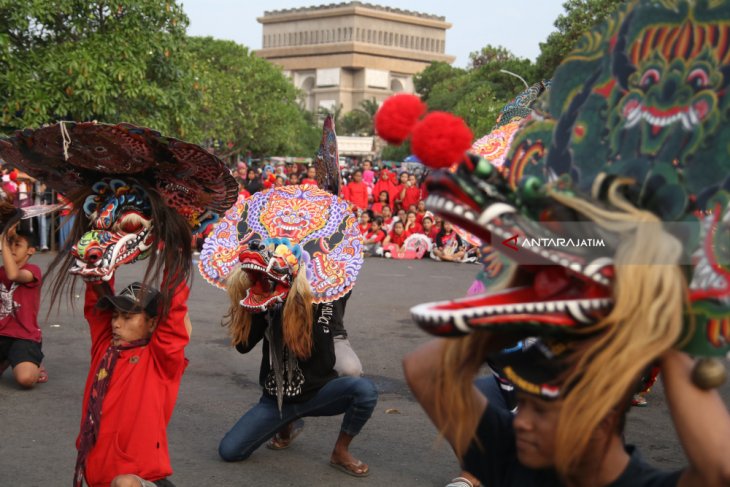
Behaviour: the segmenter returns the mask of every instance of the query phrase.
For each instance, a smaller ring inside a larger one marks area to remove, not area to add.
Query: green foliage
[[[566,0],[563,5],[565,13],[559,16],[554,25],[558,30],[550,34],[546,41],[540,44],[541,52],[536,62],[537,66],[537,74],[540,78],[549,79],[559,64],[573,48],[582,35],[600,23],[623,4],[625,0]]]
[[[405,160],[411,153],[410,145],[410,141],[407,141],[402,144],[398,146],[390,145],[384,147],[381,156],[382,160],[387,161],[397,161],[401,162]]]
[[[416,85],[431,110],[441,110],[453,113],[463,118],[474,133],[478,137],[490,131],[504,105],[526,88],[520,79],[501,70],[506,70],[517,74],[531,83],[536,81],[534,65],[528,60],[517,58],[503,47],[487,46],[480,51],[471,54],[472,67],[466,70],[451,67],[443,63],[433,63],[417,77]]]
[[[119,0],[113,3],[101,0],[0,0],[0,74],[0,116],[5,130],[52,122],[58,119],[95,120],[107,122],[132,121],[157,128],[165,132],[183,135],[190,127],[186,110],[190,84],[184,68],[186,61],[182,52],[188,20],[179,4],[164,0]]]
[[[231,41],[218,40],[211,38],[192,37],[188,39],[188,50],[195,79],[194,86],[200,95],[194,98],[195,103],[191,122],[196,129],[191,138],[199,142],[211,139],[220,139],[228,143],[224,155],[250,151],[255,155],[294,155],[311,156],[316,149],[318,142],[312,147],[310,143],[301,143],[312,138],[312,124],[308,122],[309,116],[300,109],[296,101],[297,91],[278,67],[254,55],[246,48]]]
[[[337,133],[341,135],[367,135],[370,130],[372,130],[372,118],[369,117],[368,114],[361,110],[356,109],[351,111],[342,117],[340,124],[337,128]]]

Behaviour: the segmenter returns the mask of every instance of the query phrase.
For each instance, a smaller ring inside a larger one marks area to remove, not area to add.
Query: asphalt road
[[[428,339],[410,320],[408,309],[417,303],[463,295],[477,272],[477,265],[424,261],[397,261],[367,259],[347,308],[346,325],[352,343],[363,364],[366,375],[374,381],[381,395],[372,418],[351,446],[354,454],[370,465],[371,475],[365,479],[351,478],[327,466],[329,455],[337,435],[341,418],[307,418],[305,429],[288,450],[275,452],[262,447],[243,463],[225,463],[217,457],[217,446],[224,433],[259,398],[258,373],[260,349],[243,356],[231,348],[220,322],[228,304],[225,293],[208,285],[196,274],[189,303],[194,330],[187,354],[191,362],[183,378],[177,406],[169,427],[170,452],[175,473],[171,478],[178,487],[258,485],[287,486],[319,485],[324,486],[359,485],[442,486],[458,472],[458,465],[446,444],[442,441],[409,392],[402,374],[401,361],[403,355]],[[82,296],[70,297],[75,309],[65,304],[46,319],[47,293],[45,288],[42,326],[49,382],[27,392],[18,388],[7,370],[0,380],[0,486],[27,487],[67,486],[71,483],[76,453],[73,442],[78,432],[83,388],[89,364],[89,339],[82,313]],[[647,459],[664,468],[681,468],[686,461],[675,435],[659,383],[648,397],[650,407],[632,410],[627,429],[627,441],[638,444]],[[143,269],[137,264],[118,271],[118,287],[140,278]],[[34,262],[45,269],[51,258],[49,254],[34,256]],[[721,390],[726,403],[730,403],[730,385]]]

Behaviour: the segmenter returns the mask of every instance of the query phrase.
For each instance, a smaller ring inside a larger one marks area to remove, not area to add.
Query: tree
[[[541,52],[536,62],[537,66],[537,73],[540,78],[548,79],[552,77],[552,74],[560,63],[574,47],[581,36],[603,21],[623,4],[625,0],[566,0],[563,5],[566,13],[560,15],[554,24],[558,31],[550,34],[546,41],[540,44]]]
[[[372,130],[372,120],[363,110],[355,109],[343,116],[340,122],[340,125],[336,127],[337,132],[342,135],[357,135],[368,134],[368,132]]]
[[[413,79],[414,85],[416,91],[424,102],[428,102],[433,87],[442,82],[464,74],[465,70],[453,67],[447,63],[443,62],[433,62],[425,70],[420,73],[415,75]]]
[[[312,155],[318,146],[309,147],[309,143],[300,143],[310,139],[312,124],[297,103],[297,91],[280,69],[267,61],[254,55],[245,47],[230,41],[218,40],[207,37],[190,37],[188,41],[187,49],[199,94],[194,100],[192,124],[195,128],[191,136],[192,140],[220,139],[226,142],[223,155],[231,155],[249,151],[256,155]]]
[[[34,0],[0,0],[0,77],[0,113],[3,129],[8,130],[52,122],[58,119],[97,120],[107,122],[131,121],[156,128],[167,133],[183,136],[189,128],[188,100],[194,88],[185,68],[186,61],[181,51],[185,42],[185,31],[188,21],[180,5],[171,0],[119,0],[112,2],[101,0]]]

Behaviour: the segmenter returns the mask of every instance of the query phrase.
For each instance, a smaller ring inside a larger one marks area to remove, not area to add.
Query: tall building
[[[414,93],[412,77],[435,61],[453,62],[455,57],[445,54],[445,31],[452,26],[443,17],[352,1],[343,3],[273,11],[267,11],[257,19],[263,26],[263,48],[255,53],[281,66],[296,86],[304,92],[304,107],[314,112],[320,107],[331,109],[342,104],[343,114],[358,107],[361,101],[374,98],[379,102],[398,92]]]

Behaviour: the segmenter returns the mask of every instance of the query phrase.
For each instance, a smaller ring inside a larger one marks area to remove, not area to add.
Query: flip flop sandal
[[[359,460],[355,463],[349,463],[343,464],[330,461],[330,466],[338,470],[351,476],[360,478],[368,476],[370,472],[368,466],[364,472],[359,472],[354,470],[365,465]]]
[[[457,477],[453,479],[452,479],[449,484],[448,484],[444,487],[480,487],[480,484],[474,484],[470,481],[467,479],[463,477]]]
[[[47,383],[49,379],[48,375],[45,368],[42,366],[40,367],[39,376],[37,382],[38,383]]]
[[[303,431],[304,425],[304,420],[298,419],[293,423],[289,438],[287,439],[282,438],[277,432],[266,445],[267,448],[273,450],[283,450],[288,448],[296,437]]]

